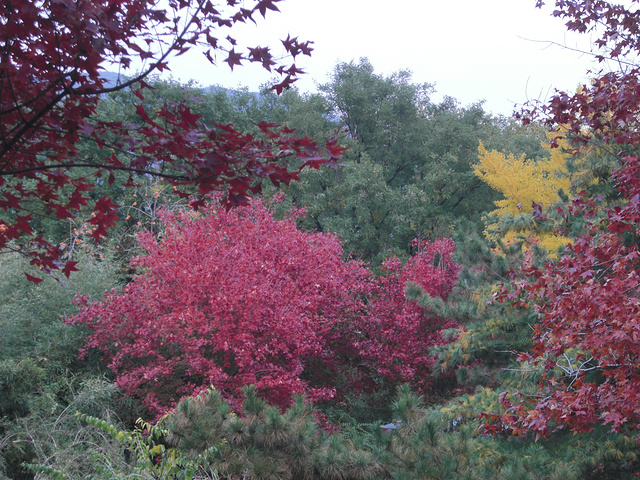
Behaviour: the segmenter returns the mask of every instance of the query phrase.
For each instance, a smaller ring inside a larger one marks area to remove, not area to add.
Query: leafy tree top
[[[571,182],[566,167],[567,158],[572,156],[559,148],[550,149],[547,145],[550,157],[536,161],[527,159],[525,153],[516,159],[512,154],[506,155],[495,150],[488,151],[481,141],[478,148],[479,156],[479,163],[472,166],[475,174],[493,188],[501,192],[505,198],[495,202],[497,209],[492,212],[497,215],[511,214],[515,215],[521,212],[530,212],[535,204],[542,205],[546,207],[556,203],[560,198],[558,193],[561,189],[568,193],[571,186]]]
[[[119,294],[113,291],[103,302],[88,305],[71,321],[88,325],[93,330],[83,351],[99,348],[117,376],[117,384],[127,393],[141,396],[152,412],[161,413],[177,399],[213,385],[232,399],[243,385],[253,384],[273,403],[286,406],[293,393],[306,392],[310,398],[331,398],[331,389],[313,388],[300,378],[307,359],[318,356],[325,346],[324,336],[336,323],[345,322],[365,306],[358,291],[366,291],[362,284],[369,274],[358,262],[343,262],[341,245],[334,235],[302,232],[295,227],[295,216],[278,221],[261,202],[255,201],[244,207],[227,211],[215,203],[202,208],[201,212],[164,213],[165,233],[161,242],[149,233],[139,238],[148,253],[134,262],[143,272]]]

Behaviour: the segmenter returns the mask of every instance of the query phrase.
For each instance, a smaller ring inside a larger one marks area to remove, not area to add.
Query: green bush
[[[0,338],[0,472],[15,478],[32,478],[19,467],[22,462],[45,458],[51,455],[50,450],[67,448],[63,437],[74,438],[75,426],[68,422],[68,408],[73,404],[75,409],[102,416],[107,404],[113,410],[116,393],[97,358],[90,358],[85,361],[78,360],[78,352],[86,334],[84,328],[65,324],[64,318],[78,310],[72,299],[80,292],[96,299],[106,290],[121,284],[114,261],[89,258],[80,258],[79,269],[69,279],[63,278],[57,280],[31,268],[24,259],[17,254],[7,253],[0,256],[0,328],[3,334]],[[26,279],[25,272],[44,279],[36,285]]]
[[[313,407],[301,397],[297,397],[292,405],[283,412],[257,397],[253,387],[245,387],[246,399],[237,415],[216,390],[210,390],[198,397],[185,400],[162,422],[168,431],[167,441],[193,458],[200,456],[203,452],[210,451],[208,460],[222,478],[242,478],[254,480],[274,480],[298,478],[345,479],[364,480],[377,477],[383,472],[373,453],[357,447],[353,442],[336,433],[329,434],[318,427],[317,415]]]

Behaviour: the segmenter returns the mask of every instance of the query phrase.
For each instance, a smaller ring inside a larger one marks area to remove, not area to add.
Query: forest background
[[[256,93],[158,80],[152,74],[163,67],[164,50],[153,50],[158,28],[169,20],[153,9],[115,16],[131,29],[124,43],[108,42],[116,28],[97,7],[84,22],[68,15],[69,2],[52,2],[47,10],[3,4],[7,72],[2,76],[3,119],[0,218],[2,326],[0,357],[1,472],[8,478],[608,478],[629,478],[638,471],[637,272],[638,179],[637,74],[632,62],[638,47],[637,12],[605,2],[556,2],[556,13],[572,30],[585,31],[597,24],[603,56],[623,59],[620,68],[514,118],[494,117],[477,104],[462,107],[453,97],[434,102],[432,85],[414,83],[409,70],[380,76],[367,59],[338,64],[318,94],[303,94],[290,87],[300,71],[258,47],[238,53],[232,38],[223,47],[210,32],[273,10],[274,2],[263,1],[226,19],[207,1],[200,6],[203,19],[175,25],[164,33],[178,54],[198,35],[233,68],[248,60],[283,74],[281,83]],[[138,76],[106,78],[88,46],[124,61],[132,55],[159,60]],[[289,37],[282,43],[292,56],[311,54],[311,44]],[[39,48],[24,27],[41,22]],[[92,24],[103,28],[105,44],[93,41]],[[64,54],[52,69],[47,47]],[[175,13],[189,5],[174,3]]]

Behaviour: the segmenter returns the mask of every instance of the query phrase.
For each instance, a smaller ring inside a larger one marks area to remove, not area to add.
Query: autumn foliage
[[[140,243],[149,253],[133,261],[141,273],[122,293],[112,292],[100,303],[88,304],[70,321],[88,326],[92,331],[82,353],[99,348],[116,378],[116,382],[123,391],[142,398],[149,409],[160,414],[183,396],[191,395],[213,385],[234,403],[244,385],[251,384],[273,404],[288,406],[292,393],[306,393],[310,399],[330,399],[335,393],[335,380],[308,370],[314,368],[327,373],[359,361],[361,385],[349,385],[355,389],[372,385],[371,375],[381,376],[396,383],[411,382],[426,392],[431,379],[429,347],[444,342],[439,331],[447,322],[426,313],[403,295],[405,281],[414,281],[432,294],[446,299],[458,269],[449,258],[454,246],[451,241],[440,241],[426,247],[403,268],[398,260],[390,260],[388,275],[377,281],[360,262],[343,260],[340,242],[331,234],[307,233],[296,228],[296,211],[277,221],[272,211],[261,202],[255,200],[247,206],[227,211],[217,201],[200,210],[163,215],[165,229],[160,241],[148,233],[140,236]]]
[[[526,272],[531,282],[515,284],[523,304],[535,309],[540,319],[534,330],[534,349],[520,358],[545,372],[536,396],[507,395],[502,399],[509,410],[502,420],[517,432],[532,431],[542,436],[556,429],[570,428],[576,431],[590,430],[597,424],[609,425],[613,430],[637,429],[640,421],[640,343],[639,263],[638,240],[640,233],[640,131],[637,118],[640,113],[639,66],[633,60],[640,50],[640,35],[637,10],[603,1],[572,1],[556,0],[554,15],[564,19],[569,30],[598,33],[595,45],[600,48],[599,59],[623,59],[624,69],[600,73],[590,84],[584,85],[573,95],[559,91],[543,109],[552,128],[562,124],[564,131],[560,135],[570,139],[569,151],[577,155],[586,155],[593,151],[606,152],[616,163],[608,180],[614,187],[616,196],[606,203],[599,197],[582,192],[569,204],[557,206],[567,223],[576,218],[582,219],[585,225],[557,261],[548,263],[544,268],[529,268]]]
[[[637,240],[640,217],[640,177],[630,172],[637,169],[637,160],[628,160],[615,174],[622,202],[607,208],[592,199],[579,197],[566,210],[566,216],[585,216],[592,219],[581,236],[573,240],[557,261],[548,263],[544,268],[529,268],[524,272],[531,282],[517,285],[520,297],[538,313],[540,320],[534,329],[534,351],[522,355],[521,359],[546,371],[538,398],[504,399],[510,415],[507,419],[517,431],[531,430],[543,436],[557,428],[570,428],[577,431],[591,430],[595,424],[605,423],[617,431],[637,427],[640,416],[640,375],[637,367],[640,356],[638,339],[640,335],[639,270],[640,266]],[[606,216],[600,220],[594,215],[603,208]]]
[[[3,0],[0,4],[0,39],[3,53],[0,86],[0,206],[4,213],[0,221],[0,249],[20,251],[46,272],[61,269],[66,276],[75,269],[75,262],[62,260],[62,252],[34,227],[34,219],[43,216],[70,220],[84,210],[92,211],[93,237],[99,240],[116,221],[118,206],[108,196],[91,197],[95,182],[115,182],[114,172],[123,171],[131,174],[124,186],[135,184],[136,175],[157,176],[175,184],[180,196],[225,189],[229,206],[242,203],[260,188],[260,180],[267,179],[277,185],[296,179],[301,168],[335,162],[342,151],[333,138],[322,149],[308,139],[295,137],[292,130],[263,122],[259,124],[260,135],[242,133],[229,125],[203,124],[186,104],[166,104],[157,111],[150,111],[143,100],[148,75],[168,69],[168,59],[197,46],[213,64],[225,62],[231,67],[252,61],[282,76],[282,81],[273,87],[279,92],[291,85],[301,70],[287,60],[311,53],[311,43],[288,36],[282,43],[289,57],[276,59],[267,48],[249,47],[244,51],[232,36],[235,23],[253,21],[271,11],[278,11],[275,0],[214,2],[207,0],[170,0],[160,8],[155,0],[45,0],[40,2]],[[135,107],[139,120],[131,124],[101,120],[94,115],[101,95],[130,88],[140,100]],[[103,153],[100,161],[85,160],[78,148],[80,142],[93,142]],[[104,73],[119,72],[116,82],[107,83]]]
[[[215,204],[203,209],[200,214],[184,213],[163,216],[166,230],[162,241],[156,241],[150,234],[142,235],[139,241],[150,253],[136,260],[134,264],[144,272],[120,294],[112,293],[105,302],[87,307],[73,322],[89,324],[94,331],[84,351],[93,347],[103,350],[109,361],[109,366],[117,375],[117,383],[127,393],[142,394],[148,407],[158,412],[177,399],[211,385],[231,395],[237,395],[241,386],[253,383],[272,402],[283,405],[290,401],[292,393],[308,392],[312,397],[330,397],[331,391],[309,389],[300,378],[306,360],[323,350],[322,330],[353,315],[363,305],[353,293],[365,272],[359,264],[341,261],[341,246],[334,236],[297,231],[294,218],[276,221],[269,210],[256,201],[247,207],[227,212]]]
[[[486,235],[493,240],[499,239],[508,243],[523,239],[531,243],[537,242],[550,253],[567,244],[569,239],[553,232],[536,230],[535,222],[525,226],[519,217],[531,215],[533,220],[538,220],[560,200],[559,192],[570,193],[571,179],[566,167],[567,158],[571,155],[560,148],[551,148],[546,144],[542,144],[549,153],[548,158],[536,160],[527,159],[525,153],[516,159],[512,154],[506,155],[495,150],[488,151],[480,141],[479,149],[479,163],[473,166],[475,174],[494,189],[502,193],[504,198],[494,202],[497,208],[489,214]],[[503,236],[496,234],[505,228],[500,223],[509,217],[516,226],[511,226]],[[547,134],[556,141],[554,131]]]
[[[407,383],[422,394],[429,394],[434,383],[432,372],[436,357],[430,353],[431,347],[447,343],[441,332],[448,328],[459,328],[458,324],[420,306],[414,301],[408,301],[404,292],[409,283],[419,286],[427,295],[446,301],[453,288],[459,268],[451,258],[455,248],[454,242],[448,238],[431,242],[417,243],[418,250],[404,266],[398,258],[390,258],[383,264],[384,274],[376,281],[367,316],[363,318],[359,329],[365,333],[357,342],[358,351],[363,363],[373,369],[383,378],[395,385]]]

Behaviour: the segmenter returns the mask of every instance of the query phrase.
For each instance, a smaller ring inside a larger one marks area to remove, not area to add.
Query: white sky
[[[386,75],[402,69],[412,70],[414,83],[434,83],[437,92],[433,99],[438,100],[444,95],[455,96],[463,106],[485,99],[485,110],[497,114],[511,115],[515,103],[521,104],[528,99],[546,99],[555,88],[572,91],[587,78],[586,70],[600,68],[590,56],[547,44],[551,41],[573,47],[590,48],[589,37],[568,35],[562,21],[551,16],[551,5],[540,10],[535,8],[535,0],[399,0],[395,2],[376,0],[287,0],[278,4],[281,13],[269,12],[265,20],[258,15],[256,24],[234,26],[233,31],[239,46],[271,46],[273,54],[285,54],[280,40],[290,34],[304,40],[314,40],[314,51],[312,57],[300,56],[296,64],[307,72],[296,84],[301,91],[316,91],[316,85],[328,82],[330,73],[338,62],[368,57],[377,72]],[[214,67],[200,54],[193,52],[170,62],[173,77],[183,81],[194,79],[203,85],[217,84],[232,88],[244,86],[254,91],[272,78],[268,71],[256,66],[236,67],[232,74],[220,57],[220,66]]]

